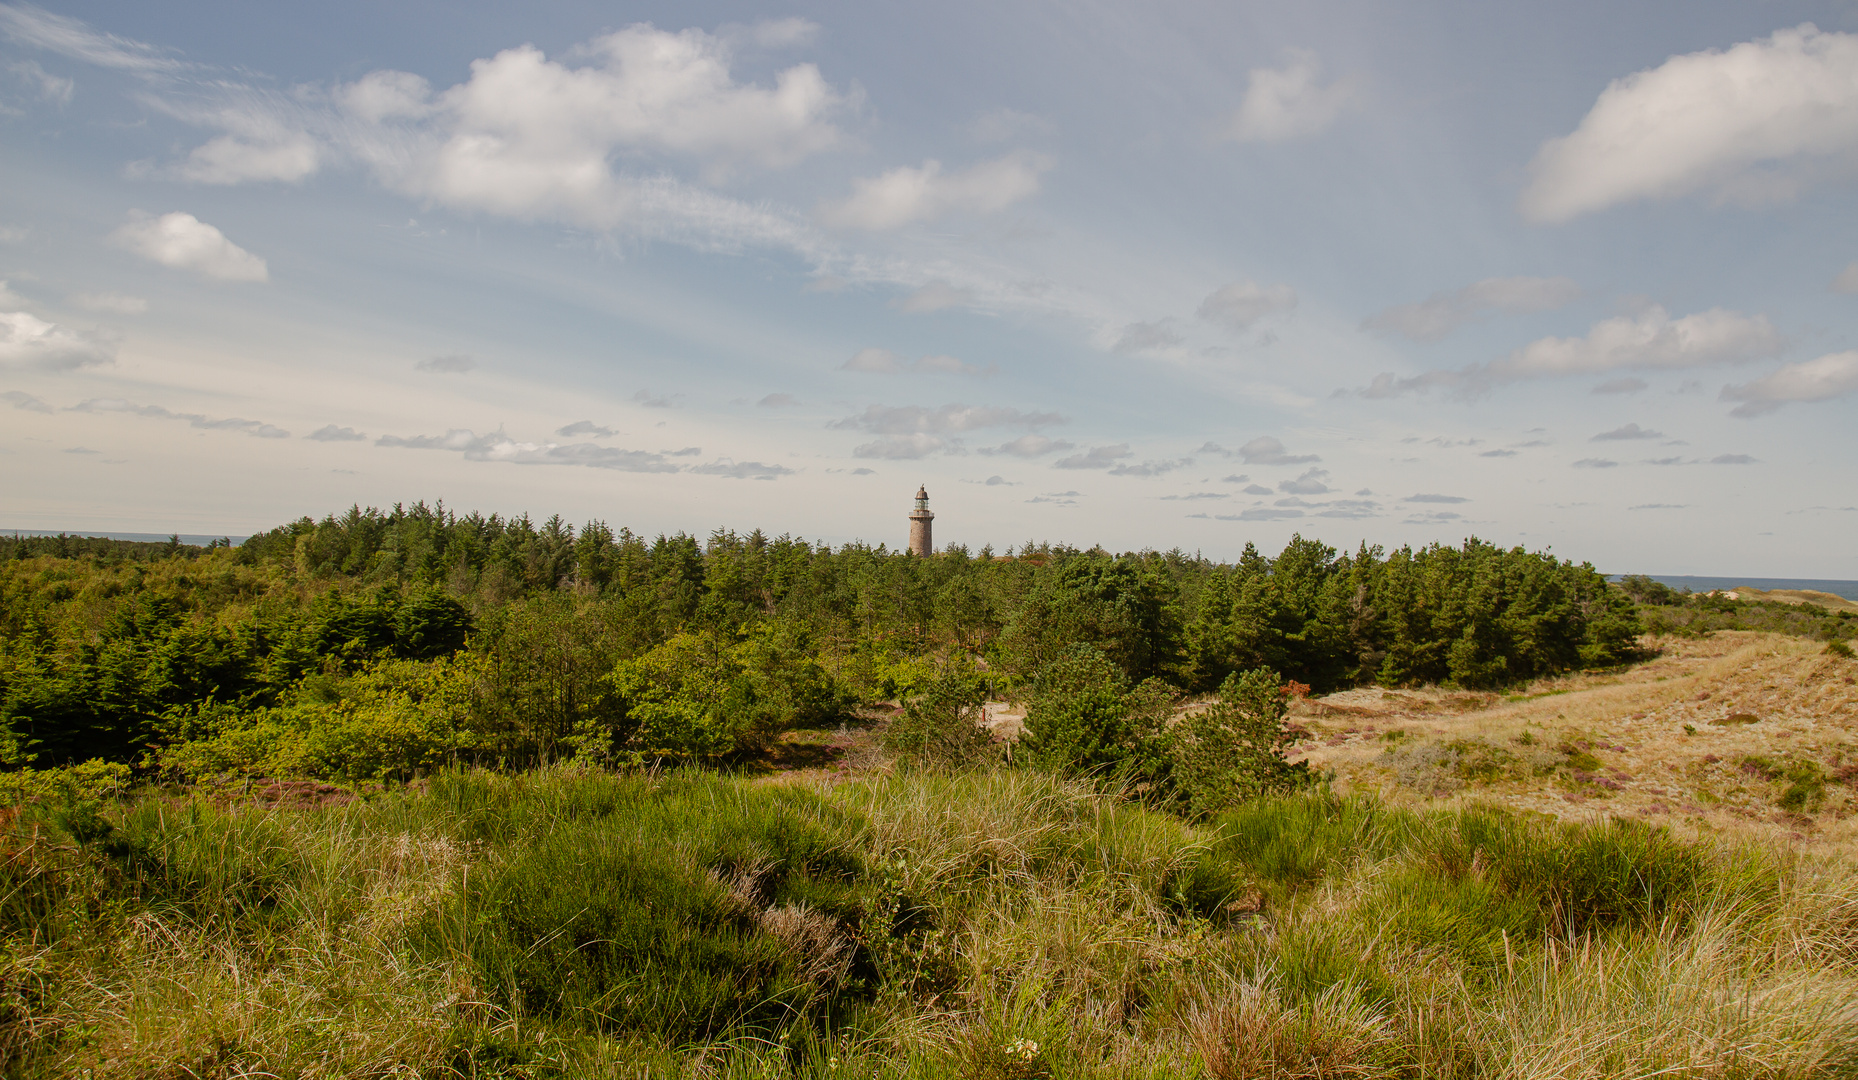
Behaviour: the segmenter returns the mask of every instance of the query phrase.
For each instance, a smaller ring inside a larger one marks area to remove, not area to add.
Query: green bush
[[[1175,698],[1170,687],[1153,678],[1132,689],[1122,669],[1096,647],[1080,643],[1040,671],[1027,706],[1025,732],[1014,750],[1026,763],[1068,775],[1095,775],[1125,780],[1138,795],[1159,796],[1167,786],[1171,769],[1166,722]]]
[[[210,701],[171,712],[164,720],[165,742],[147,758],[161,773],[185,781],[221,774],[289,778],[325,778],[355,780],[408,779],[498,741],[495,734],[482,731],[473,701],[481,676],[481,662],[468,656],[429,662],[384,660],[349,677],[306,679],[304,701],[267,708],[243,709],[231,704]]]
[[[114,797],[125,792],[130,785],[131,768],[125,764],[94,759],[72,765],[40,770],[20,770],[0,772],[0,806],[14,805],[36,799],[63,798],[92,801]]]
[[[1173,739],[1173,776],[1193,813],[1206,815],[1253,798],[1292,791],[1315,782],[1307,763],[1288,763],[1283,750],[1293,740],[1284,722],[1288,708],[1280,677],[1273,671],[1261,668],[1228,676],[1214,705],[1182,719]]]
[[[921,694],[907,702],[901,715],[894,719],[883,735],[884,746],[926,764],[948,767],[991,763],[1000,757],[991,732],[983,722],[984,678],[979,669],[964,659],[954,658],[943,664]]]
[[[712,761],[765,744],[778,732],[780,718],[757,693],[746,669],[721,639],[711,634],[681,633],[636,660],[620,661],[610,678],[621,716],[613,748],[642,760]]]

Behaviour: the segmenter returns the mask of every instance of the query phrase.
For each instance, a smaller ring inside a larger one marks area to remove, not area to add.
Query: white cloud
[[[1634,422],[1611,430],[1594,435],[1589,441],[1616,441],[1663,438],[1664,434],[1658,431],[1646,429]]]
[[[1623,377],[1601,383],[1593,387],[1592,393],[1602,395],[1635,393],[1648,388],[1649,384],[1643,380],[1635,377]]]
[[[113,362],[115,352],[114,343],[100,335],[44,321],[26,311],[0,312],[0,365],[60,370],[69,370]]]
[[[788,408],[800,406],[801,402],[794,395],[786,393],[771,393],[760,399],[757,403],[758,407],[771,408]]]
[[[1312,467],[1295,479],[1280,481],[1277,486],[1280,492],[1293,495],[1314,494],[1325,494],[1331,490],[1325,482],[1330,475],[1327,470]]]
[[[1282,284],[1263,287],[1252,281],[1227,284],[1206,297],[1197,310],[1198,317],[1236,332],[1247,330],[1260,319],[1272,314],[1295,309],[1299,298],[1294,289]]]
[[[813,63],[796,64],[776,73],[770,86],[737,81],[731,70],[737,46],[803,41],[805,22],[784,20],[712,35],[694,28],[671,33],[638,23],[569,50],[570,65],[526,44],[472,62],[470,78],[443,90],[408,72],[377,70],[352,83],[280,91],[156,54],[150,47],[96,33],[74,19],[36,19],[34,43],[80,58],[135,70],[154,88],[143,100],[185,122],[221,132],[165,172],[180,178],[213,183],[301,179],[335,164],[360,164],[387,188],[415,199],[523,220],[559,221],[595,229],[632,228],[643,235],[728,251],[746,244],[807,245],[798,217],[693,188],[664,171],[668,161],[691,162],[712,185],[750,168],[784,168],[844,140],[835,118],[855,107],[858,98],[830,86]]]
[[[0,399],[11,403],[15,409],[49,414],[54,411],[50,405],[33,395],[20,391],[7,391],[0,394]]]
[[[972,407],[957,403],[933,409],[921,406],[892,407],[872,405],[859,414],[829,423],[828,428],[842,430],[859,429],[885,437],[854,447],[853,455],[860,458],[915,459],[942,452],[963,452],[963,443],[954,433],[994,427],[1037,427],[1065,422],[1065,418],[1056,413],[1029,413],[1008,407]]]
[[[640,473],[668,473],[682,471],[681,467],[666,460],[662,454],[598,446],[592,443],[555,444],[518,441],[500,431],[479,435],[469,429],[451,429],[441,436],[383,436],[376,440],[375,446],[460,452],[466,460],[527,465],[572,465]]]
[[[1029,413],[1008,407],[968,406],[957,402],[934,409],[922,406],[891,407],[875,405],[869,406],[861,413],[829,424],[829,428],[842,430],[859,429],[882,435],[900,435],[941,432],[957,432],[1004,426],[1018,426],[1032,428],[1065,422],[1065,417],[1055,413]]]
[[[1170,320],[1164,319],[1156,322],[1138,322],[1129,324],[1123,328],[1117,340],[1112,346],[1113,351],[1125,354],[1135,354],[1162,351],[1176,347],[1184,343],[1184,338],[1169,326]]]
[[[462,374],[474,370],[477,365],[473,357],[467,355],[456,354],[436,356],[414,363],[414,368],[419,371],[440,374]]]
[[[960,448],[960,441],[919,432],[885,438],[854,447],[854,457],[872,459],[910,460],[922,458],[934,453]]]
[[[928,160],[920,167],[898,167],[876,177],[853,179],[853,194],[843,201],[821,205],[817,216],[828,226],[876,231],[893,230],[913,223],[933,220],[951,213],[993,213],[1038,192],[1040,174],[1053,166],[1050,157],[1030,152],[1017,152],[946,175],[939,161]]]
[[[176,412],[157,405],[139,405],[123,399],[91,399],[71,407],[71,411],[91,413],[124,413],[151,418],[187,421],[191,427],[204,430],[223,430],[240,431],[254,437],[270,439],[289,438],[290,432],[265,422],[235,417],[229,418],[211,418],[201,414]]]
[[[796,470],[779,464],[768,464],[757,461],[737,461],[725,458],[711,463],[689,467],[686,471],[699,475],[707,475],[738,479],[773,480],[781,476],[793,475]]]
[[[1294,455],[1288,453],[1283,443],[1274,437],[1265,436],[1251,439],[1239,449],[1238,453],[1245,464],[1281,465],[1305,464],[1320,461],[1320,457],[1314,454]]]
[[[366,435],[348,427],[329,424],[305,436],[306,439],[327,442],[362,441],[366,439]]]
[[[1109,475],[1122,476],[1150,477],[1162,475],[1192,463],[1190,459],[1175,459],[1173,460],[1148,460],[1133,464],[1119,464],[1109,470]]]
[[[1226,136],[1241,142],[1278,142],[1316,134],[1330,126],[1352,98],[1352,88],[1344,82],[1320,84],[1321,64],[1315,53],[1305,49],[1290,49],[1287,63],[1281,68],[1252,68],[1247,92],[1227,126]]]
[[[1109,469],[1120,459],[1132,456],[1128,443],[1118,443],[1091,448],[1084,453],[1060,459],[1053,463],[1053,467],[1063,469]]]
[[[1468,498],[1434,493],[1419,493],[1408,497],[1402,501],[1412,503],[1447,504],[1461,504],[1470,501]]]
[[[366,124],[375,125],[390,121],[418,120],[431,116],[437,107],[433,102],[430,84],[423,78],[412,73],[390,70],[378,70],[367,74],[355,82],[336,86],[332,96],[338,106],[351,117]]]
[[[168,56],[153,46],[108,34],[98,33],[79,20],[26,5],[0,4],[0,26],[14,39],[76,59],[112,69],[146,73],[177,73],[194,69],[195,65]]]
[[[1724,386],[1720,396],[1722,400],[1742,402],[1730,414],[1747,419],[1774,411],[1784,404],[1828,400],[1858,391],[1858,350],[1824,355],[1814,360],[1784,366],[1768,375],[1745,384]]]
[[[975,301],[975,293],[970,289],[954,287],[944,281],[934,281],[893,302],[892,306],[907,313],[927,313],[957,307],[971,306]]]
[[[1550,310],[1564,306],[1580,296],[1581,288],[1569,278],[1518,277],[1484,279],[1458,290],[1435,293],[1422,302],[1389,308],[1363,319],[1363,329],[1403,336],[1411,340],[1426,342],[1439,340],[1484,310],[1527,312]]]
[[[995,374],[998,369],[992,364],[984,366],[969,363],[948,355],[925,355],[914,361],[905,361],[889,350],[873,347],[859,350],[841,366],[841,370],[878,374],[918,373],[923,374],[952,374],[972,376],[985,376]]]
[[[610,437],[618,433],[615,430],[604,426],[598,425],[589,420],[576,421],[557,429],[556,434],[565,437],[573,437],[579,435],[587,435],[595,437]]]
[[[12,225],[0,226],[0,243],[9,244],[22,243],[30,234],[30,229],[24,226]]]
[[[267,262],[229,241],[218,228],[200,221],[190,214],[176,211],[158,217],[132,212],[130,221],[111,234],[111,240],[119,246],[150,260],[166,266],[189,270],[217,280],[262,282],[268,280]]]
[[[904,365],[895,354],[882,348],[870,347],[858,351],[841,366],[841,370],[871,373],[898,373],[905,370]]]
[[[1827,172],[1849,172],[1858,157],[1858,35],[1821,32],[1807,24],[1723,50],[1710,50],[1673,57],[1660,66],[1613,81],[1572,134],[1544,142],[1530,165],[1531,178],[1518,204],[1526,217],[1539,222],[1560,222],[1627,201],[1707,192],[1718,199],[1759,200],[1787,197]]]
[[[1577,338],[1548,337],[1537,340],[1499,360],[1455,370],[1435,370],[1404,379],[1385,372],[1353,394],[1374,400],[1439,387],[1473,398],[1505,383],[1537,378],[1596,374],[1622,370],[1671,370],[1741,363],[1777,353],[1783,344],[1780,335],[1765,316],[1748,316],[1718,308],[1672,320],[1664,308],[1654,305],[1635,315],[1613,317],[1595,324],[1586,336]]]
[[[1037,457],[1047,453],[1075,448],[1073,443],[1033,433],[1004,443],[997,447],[981,449],[981,454],[1005,454],[1025,458]]]
[[[71,102],[75,89],[75,80],[46,72],[38,63],[29,60],[10,63],[6,66],[14,75],[34,88],[42,99],[62,105]]]
[[[697,28],[669,33],[640,23],[586,43],[574,52],[594,62],[570,68],[526,44],[471,63],[471,79],[432,96],[415,76],[381,71],[335,94],[355,118],[417,126],[415,146],[428,151],[401,171],[384,158],[374,160],[401,188],[452,203],[521,216],[561,213],[586,220],[607,217],[628,200],[610,163],[614,154],[665,155],[697,161],[713,181],[746,166],[782,168],[836,144],[843,136],[831,120],[849,101],[825,81],[815,64],[798,64],[777,73],[772,88],[739,83],[732,76],[730,44]]]
[[[147,299],[123,294],[105,292],[103,293],[80,293],[73,295],[71,299],[77,306],[91,311],[122,315],[142,314],[148,312],[149,306]]]
[[[252,181],[296,182],[314,174],[321,166],[322,152],[317,142],[306,133],[285,129],[271,117],[222,112],[226,123],[247,129],[249,134],[219,136],[193,149],[188,156],[174,171],[180,178],[206,184],[231,185]]]
[[[1637,316],[1620,316],[1595,324],[1584,338],[1543,338],[1490,365],[1490,374],[1501,380],[1592,373],[1632,368],[1677,369],[1736,363],[1775,353],[1781,346],[1780,335],[1764,316],[1748,316],[1718,308],[1672,320],[1663,307],[1653,306]]]
[[[1852,262],[1835,277],[1830,287],[1832,292],[1849,295],[1858,295],[1858,262]]]

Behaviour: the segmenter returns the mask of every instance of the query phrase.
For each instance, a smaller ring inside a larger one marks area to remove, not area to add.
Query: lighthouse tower
[[[932,530],[933,512],[928,509],[928,497],[925,488],[920,487],[915,497],[915,508],[909,515],[910,527],[909,550],[917,556],[926,557],[933,553]]]

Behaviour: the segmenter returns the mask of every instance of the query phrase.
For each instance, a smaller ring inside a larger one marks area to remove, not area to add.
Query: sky
[[[1848,2],[1300,3],[450,3],[0,5],[0,528],[246,535],[306,515],[406,502],[703,536],[718,528],[900,546],[917,485],[929,488],[938,544],[1180,549],[1223,560],[1303,534],[1343,549],[1488,539],[1628,572],[1858,579],[1858,4]]]

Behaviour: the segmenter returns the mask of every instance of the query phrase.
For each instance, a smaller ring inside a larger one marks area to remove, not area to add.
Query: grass
[[[1666,638],[1652,642],[1656,657],[1622,673],[1557,677],[1520,687],[1519,700],[1497,699],[1484,708],[1457,712],[1434,704],[1447,695],[1430,689],[1406,690],[1388,700],[1379,691],[1352,691],[1302,705],[1295,719],[1314,733],[1298,752],[1316,768],[1334,773],[1337,790],[1374,793],[1401,806],[1437,806],[1482,801],[1571,820],[1632,816],[1665,824],[1681,835],[1797,846],[1824,857],[1858,862],[1858,758],[1858,664],[1825,653],[1817,642],[1778,635],[1723,631],[1704,638]],[[1776,769],[1753,774],[1740,767],[1749,756],[1771,761]]]
[[[7,1077],[952,1077],[1017,1080],[1045,1077],[1807,1077],[1858,1073],[1858,879],[1850,869],[1769,847],[1698,843],[1637,822],[1568,823],[1479,803],[1427,810],[1327,792],[1253,802],[1197,826],[1035,771],[872,773],[834,784],[556,769],[515,776],[468,772],[343,805],[285,810],[159,793],[105,803],[39,802],[8,823],[0,853],[0,1055]]]

